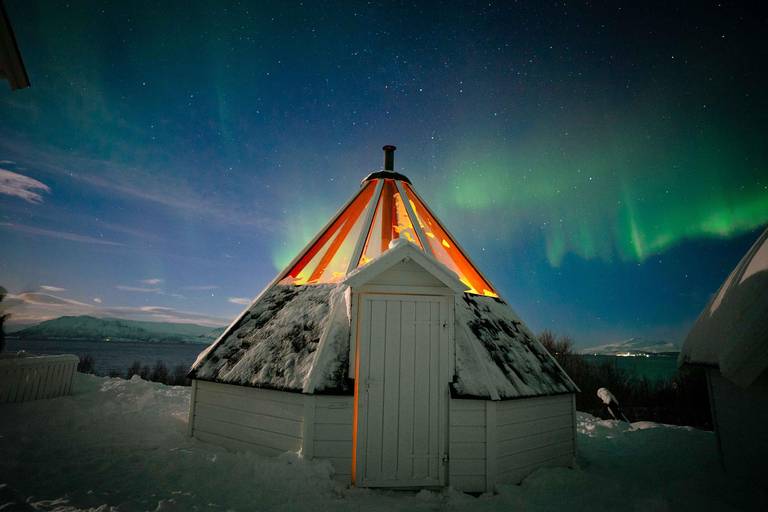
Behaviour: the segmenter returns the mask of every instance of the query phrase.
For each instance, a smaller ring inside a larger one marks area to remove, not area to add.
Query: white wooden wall
[[[334,479],[346,484],[350,484],[351,478],[353,440],[354,398],[350,396],[335,396],[319,395],[315,397],[315,416],[313,439],[313,457],[330,461],[335,469]]]
[[[305,395],[301,394],[194,380],[193,398],[190,408],[190,434],[202,441],[222,446],[233,451],[250,451],[264,455],[277,455],[287,451],[298,452],[302,447],[302,441]]]
[[[566,466],[572,464],[576,449],[574,426],[573,395],[568,394],[545,397],[497,402],[496,463],[497,483],[518,483],[531,472],[539,467],[548,466]]]
[[[411,260],[397,263],[385,271],[366,282],[366,285],[392,285],[414,287],[425,287],[428,289],[435,288],[440,290],[440,294],[444,294],[448,293],[453,294],[450,290],[446,290],[446,286],[438,279],[418,264]]]
[[[451,399],[449,406],[449,469],[448,483],[456,490],[467,492],[485,492],[487,487],[487,454],[486,435],[487,431],[486,412],[487,404],[495,404],[485,400],[473,400]]]
[[[9,403],[19,403],[34,400],[56,397],[71,394],[73,390],[74,378],[79,360],[78,356],[70,355],[54,355],[50,356],[4,357],[0,361],[0,404]]]
[[[252,388],[195,380],[190,425],[191,434],[203,441],[222,446],[234,451],[251,451],[265,455],[277,455],[286,451],[300,451],[308,459],[316,458],[330,461],[335,469],[334,479],[346,484],[350,484],[354,409],[354,399],[350,396],[309,395]],[[451,399],[449,406],[449,461],[448,484],[463,492],[493,492],[497,483],[517,483],[538,467],[571,465],[576,452],[573,394],[548,397],[502,401]]]
[[[768,424],[768,372],[764,372],[750,388],[744,390],[722,377],[717,369],[708,369],[713,418],[724,468],[727,472],[745,477],[759,484],[760,488],[768,492],[768,480],[765,475],[768,474],[768,435],[766,435],[766,424]]]
[[[573,394],[504,401],[450,399],[449,484],[458,490],[466,492],[493,492],[497,483],[519,483],[532,471],[543,466],[566,466],[571,464],[576,454],[575,424]]]

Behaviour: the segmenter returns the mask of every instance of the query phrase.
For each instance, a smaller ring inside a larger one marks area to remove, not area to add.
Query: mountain
[[[8,334],[21,339],[65,339],[109,341],[129,341],[187,343],[199,343],[210,344],[224,331],[225,327],[213,329],[209,327],[195,324],[180,324],[176,323],[135,321],[111,318],[97,318],[89,316],[64,316],[59,318],[45,321],[33,326]]]
[[[654,355],[677,353],[680,351],[680,347],[671,342],[647,340],[641,337],[637,337],[622,341],[590,348],[579,350],[578,353],[586,355],[620,355],[624,354],[641,355],[649,354]]]

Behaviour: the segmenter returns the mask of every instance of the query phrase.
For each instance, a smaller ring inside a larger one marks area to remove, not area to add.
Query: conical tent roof
[[[340,282],[345,275],[375,258],[385,251],[393,239],[406,238],[453,271],[467,287],[469,293],[498,297],[495,290],[483,276],[416,192],[408,178],[398,173],[386,170],[371,174],[363,180],[360,189],[288,266],[279,277],[278,284],[302,285]]]
[[[398,251],[414,255],[424,250],[425,258],[413,258],[442,264],[456,275],[467,290],[454,296],[455,342],[455,376],[451,389],[454,395],[498,400],[575,392],[579,390],[513,310],[498,294],[415,191],[407,177],[392,171],[392,146],[385,146],[385,170],[365,177],[360,188],[315,237],[209,348],[200,354],[190,373],[190,378],[240,385],[308,393],[351,394],[353,388],[348,377],[351,332],[349,278],[375,269],[374,265]],[[393,242],[405,238],[409,243]]]

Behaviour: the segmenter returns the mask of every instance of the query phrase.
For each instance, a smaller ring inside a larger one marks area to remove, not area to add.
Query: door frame
[[[448,422],[449,384],[455,372],[454,321],[454,301],[455,293],[447,289],[436,293],[434,288],[425,293],[406,287],[384,287],[368,285],[352,291],[352,327],[351,354],[350,375],[354,371],[355,384],[354,389],[354,407],[352,457],[352,485],[363,487],[413,488],[432,487],[441,487],[448,484]],[[361,401],[360,392],[365,390],[360,381],[360,353],[362,313],[361,309],[364,301],[370,295],[386,296],[392,300],[413,300],[419,297],[423,300],[435,300],[440,302],[441,326],[438,344],[438,382],[437,386],[438,402],[438,483],[422,486],[412,483],[379,485],[375,482],[366,482],[364,471],[364,453],[366,432],[361,431],[360,427],[366,428],[365,419],[358,414]]]

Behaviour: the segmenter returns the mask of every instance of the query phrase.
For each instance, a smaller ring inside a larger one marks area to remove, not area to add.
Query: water
[[[89,354],[93,358],[96,372],[100,374],[106,374],[113,370],[123,372],[137,360],[143,365],[152,367],[158,359],[163,361],[167,368],[171,371],[179,365],[189,368],[207,345],[203,344],[192,344],[128,342],[75,341],[67,340],[28,340],[6,339],[6,352],[13,353],[23,350],[33,355],[52,354],[75,354],[81,358]],[[665,379],[677,376],[677,357],[632,357],[596,356],[586,355],[586,359],[591,362],[600,362],[607,359],[615,359],[620,368],[633,371],[638,378],[644,376],[654,380],[660,378]]]
[[[113,370],[117,370],[124,374],[128,367],[132,365],[134,361],[140,361],[142,366],[148,366],[153,367],[157,360],[161,360],[171,372],[178,366],[182,365],[189,369],[199,355],[208,345],[200,344],[125,342],[80,341],[64,340],[30,340],[10,339],[6,338],[5,353],[15,353],[22,350],[34,355],[53,354],[74,354],[81,358],[89,354],[94,360],[95,371],[99,374],[107,374]]]
[[[627,357],[592,355],[585,355],[584,358],[588,361],[594,363],[599,363],[605,360],[615,360],[619,368],[633,371],[638,378],[645,376],[651,380],[672,378],[678,376],[677,357],[665,357],[661,356],[653,357]]]

